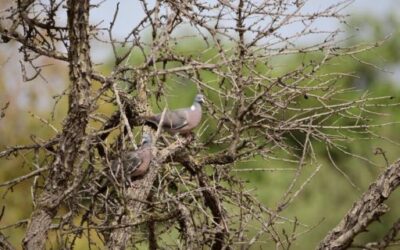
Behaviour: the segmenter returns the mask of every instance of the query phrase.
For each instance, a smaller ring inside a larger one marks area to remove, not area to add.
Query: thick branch
[[[351,244],[357,235],[365,231],[368,225],[374,221],[378,220],[380,216],[387,212],[389,208],[383,203],[400,184],[400,159],[382,173],[376,181],[370,185],[369,189],[362,196],[360,200],[355,203],[336,228],[329,232],[328,234],[320,244],[317,249],[330,249],[334,250],[343,249],[347,249]]]
[[[136,218],[140,216],[142,212],[145,207],[147,198],[153,186],[162,163],[169,157],[176,152],[182,148],[182,146],[186,145],[191,141],[187,140],[182,145],[180,142],[176,142],[168,147],[160,151],[156,158],[158,163],[152,165],[147,174],[143,178],[138,180],[133,183],[132,187],[128,189],[127,197],[128,201],[128,207],[130,214],[129,213],[123,216],[120,223],[125,224],[132,223]],[[125,249],[128,242],[131,236],[131,227],[125,228],[119,228],[112,231],[107,244],[108,249]]]
[[[79,184],[82,169],[81,167],[86,157],[88,142],[85,131],[88,120],[91,105],[90,100],[90,89],[91,85],[90,80],[91,68],[89,38],[89,0],[67,0],[68,16],[69,45],[68,56],[70,73],[71,89],[69,96],[69,108],[60,139],[60,144],[55,158],[50,169],[49,175],[45,185],[45,189],[39,197],[37,205],[31,217],[23,243],[24,249],[44,249],[47,236],[47,232],[57,211],[60,204]]]
[[[382,250],[387,248],[391,243],[395,241],[396,238],[400,231],[400,219],[398,219],[393,225],[388,232],[380,241],[374,242],[369,243],[365,245],[366,249]]]
[[[226,246],[225,238],[229,235],[228,227],[225,221],[225,216],[220,199],[218,198],[218,194],[211,188],[209,188],[207,177],[202,170],[203,165],[197,164],[189,156],[185,154],[181,154],[176,157],[175,160],[183,165],[192,175],[196,176],[200,187],[203,188],[202,193],[204,200],[205,204],[210,210],[213,216],[214,223],[219,226],[215,230],[214,240],[212,245],[212,249],[215,250],[223,249],[228,246]],[[226,163],[234,159],[233,157],[226,157]],[[223,159],[217,162],[223,164],[224,159]],[[211,157],[209,161],[211,161],[215,158]]]
[[[7,250],[14,250],[15,248],[10,244],[5,236],[0,232],[0,249]]]

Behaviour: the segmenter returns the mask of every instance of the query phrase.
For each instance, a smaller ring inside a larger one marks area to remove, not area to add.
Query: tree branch
[[[397,235],[399,234],[400,230],[400,219],[398,219],[393,225],[388,232],[383,238],[382,240],[376,242],[372,242],[365,245],[366,250],[367,249],[380,250],[386,249],[390,244],[390,243],[394,242]]]
[[[52,220],[57,213],[58,208],[63,199],[70,195],[73,189],[77,188],[82,171],[81,167],[87,156],[88,139],[86,136],[86,127],[91,107],[90,98],[90,90],[91,84],[90,80],[91,70],[90,50],[89,41],[89,0],[67,0],[68,18],[69,44],[68,53],[69,67],[70,71],[71,91],[69,95],[69,109],[60,138],[58,151],[50,169],[49,175],[45,184],[45,190],[40,195],[38,201],[37,206],[34,210],[23,241],[23,249],[44,249],[48,231],[51,225]]]
[[[9,243],[6,237],[0,232],[0,249],[7,250],[12,250],[16,249],[10,244],[12,243]]]
[[[368,190],[364,193],[359,201],[355,202],[352,208],[347,213],[337,227],[331,230],[317,248],[321,250],[326,249],[332,250],[347,249],[351,244],[356,236],[365,231],[369,224],[380,219],[378,218],[389,210],[388,206],[383,203],[400,184],[400,159],[383,172],[374,183],[371,184]]]
[[[154,162],[146,175],[142,178],[132,183],[132,187],[129,188],[126,195],[127,201],[127,207],[129,211],[124,215],[119,223],[125,224],[129,224],[140,216],[146,204],[145,202],[150,192],[153,187],[153,184],[161,167],[163,162],[165,162],[167,158],[174,154],[191,141],[189,140],[185,140],[182,145],[179,141],[174,143],[160,151],[158,155],[156,155],[157,162]],[[107,245],[108,249],[112,249],[121,250],[126,248],[126,245],[131,237],[131,227],[125,228],[120,228],[113,230],[107,240],[108,240]]]

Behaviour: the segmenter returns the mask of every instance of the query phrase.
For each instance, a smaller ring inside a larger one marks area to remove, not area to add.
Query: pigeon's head
[[[204,103],[205,100],[203,95],[201,94],[197,94],[195,98],[195,102],[200,103],[200,104]]]
[[[151,144],[152,142],[152,138],[150,134],[146,133],[144,133],[142,137],[142,145],[147,144]]]

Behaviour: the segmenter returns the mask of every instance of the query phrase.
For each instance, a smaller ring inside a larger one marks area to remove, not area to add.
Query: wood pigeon
[[[150,134],[144,133],[143,136],[141,146],[136,150],[129,151],[122,154],[121,158],[115,159],[112,163],[111,170],[112,174],[112,178],[119,181],[122,179],[129,180],[133,177],[138,177],[142,176],[147,173],[150,163],[152,159],[152,148],[151,150],[152,142],[152,138]]]
[[[161,125],[163,129],[172,134],[185,134],[191,132],[194,128],[198,126],[201,121],[202,115],[202,109],[201,104],[204,103],[204,96],[201,94],[197,94],[192,105],[190,107],[173,110],[167,110],[165,113],[164,118]],[[156,129],[161,121],[162,113],[151,116],[144,116],[145,124],[150,126]]]

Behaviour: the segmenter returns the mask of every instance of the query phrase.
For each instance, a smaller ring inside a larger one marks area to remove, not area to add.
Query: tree
[[[25,63],[34,73],[28,80],[41,76],[41,66],[36,62],[43,57],[67,63],[69,71],[68,109],[58,134],[41,142],[20,146],[11,146],[0,152],[0,158],[30,153],[30,159],[36,168],[26,174],[3,183],[2,187],[10,188],[31,179],[33,211],[25,228],[25,236],[22,243],[25,249],[43,249],[53,236],[60,248],[72,249],[78,238],[85,237],[88,245],[104,245],[111,249],[124,249],[128,246],[147,244],[152,249],[165,245],[187,249],[209,247],[213,249],[249,248],[266,237],[279,248],[290,248],[301,233],[297,232],[302,223],[293,215],[289,217],[281,214],[296,200],[320,169],[322,160],[315,147],[322,144],[334,165],[333,152],[361,158],[343,147],[350,139],[377,138],[376,129],[392,123],[375,123],[371,117],[379,117],[378,107],[395,105],[392,96],[374,96],[346,88],[344,80],[352,76],[343,70],[327,71],[343,58],[350,57],[359,62],[358,55],[379,45],[375,43],[369,45],[345,46],[338,38],[339,30],[329,31],[317,25],[319,19],[330,18],[345,22],[345,17],[340,11],[352,1],[340,1],[321,10],[307,13],[307,1],[157,1],[153,4],[140,0],[144,17],[123,39],[116,39],[113,32],[119,15],[119,3],[107,28],[89,22],[90,13],[101,5],[85,0],[49,1],[27,0],[11,2],[0,23],[0,31],[4,43],[19,42]],[[192,98],[187,93],[204,92],[208,100],[202,125],[195,136],[173,137],[155,131],[144,125],[143,117],[152,113],[155,106],[165,106],[166,96]],[[278,160],[285,163],[284,170],[294,170],[294,175],[278,202],[270,208],[261,203],[247,189],[246,183],[236,171],[272,171],[278,168],[235,168],[239,164],[252,159]],[[149,132],[158,141],[154,145],[154,158],[149,172],[129,185],[106,177],[112,161],[128,149],[137,147],[134,136]],[[113,52],[112,69],[109,73],[93,63],[91,43],[96,40],[104,41]],[[398,184],[393,168],[389,168],[382,176],[394,178],[393,190]],[[350,236],[342,247],[348,246],[360,230]],[[313,44],[301,45],[301,40],[313,38]],[[0,234],[1,246],[12,248]],[[113,113],[101,113],[106,105]],[[294,61],[281,67],[285,58]],[[328,235],[325,240],[332,243],[335,239]],[[54,125],[45,121],[50,130]],[[384,199],[378,199],[376,204],[382,204]],[[368,217],[370,222],[378,216]],[[378,184],[386,179],[377,179]],[[383,191],[371,188],[372,192]]]

